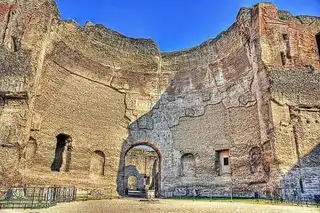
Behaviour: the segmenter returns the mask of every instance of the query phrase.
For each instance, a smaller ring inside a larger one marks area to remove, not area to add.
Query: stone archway
[[[123,187],[125,188],[125,194],[128,195],[128,190],[130,190],[129,184],[129,178],[133,176],[136,177],[136,182],[137,180],[136,186],[136,190],[135,188],[134,190],[143,191],[144,187],[144,175],[139,173],[139,172],[136,167],[137,166],[131,165],[127,166],[125,168]]]
[[[157,157],[157,169],[152,168],[152,173],[156,172],[156,174],[152,179],[148,179],[148,177],[143,177],[144,179],[144,186],[148,189],[155,190],[155,196],[157,196],[160,194],[161,186],[161,155],[159,150],[154,144],[147,142],[138,142],[130,145],[126,143],[123,146],[122,151],[120,157],[119,173],[118,176],[117,186],[118,192],[121,196],[125,196],[127,194],[128,186],[128,178],[129,174],[126,174],[126,157],[129,151],[138,146],[145,146],[150,148],[156,153]],[[137,178],[138,187],[139,189],[139,178]],[[154,167],[154,164],[151,165]],[[139,175],[141,176],[140,172]],[[153,188],[152,186],[153,183]]]

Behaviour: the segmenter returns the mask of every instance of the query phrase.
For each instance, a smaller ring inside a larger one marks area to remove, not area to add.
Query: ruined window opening
[[[316,36],[317,47],[318,47],[319,58],[320,60],[320,34],[319,32]]]
[[[288,34],[283,34],[283,38],[286,42],[287,40],[288,42],[289,38]]]
[[[20,50],[20,42],[18,38],[13,36],[11,37],[12,39],[12,48],[14,52],[16,52]]]
[[[227,157],[228,158],[223,158],[224,166],[228,166],[229,164],[229,158]]]
[[[216,167],[217,175],[219,176],[230,173],[229,156],[229,150],[218,150],[220,151],[216,151]]]
[[[68,172],[70,170],[71,158],[72,144],[72,140],[71,136],[64,134],[60,134],[56,136],[56,141],[57,139],[55,153],[53,162],[51,166],[51,171],[60,172],[61,168],[64,162],[64,167],[65,165],[64,171]],[[66,154],[64,157],[65,148],[67,148],[66,153]]]
[[[283,66],[287,65],[286,64],[286,56],[284,52],[279,53],[281,54],[281,61]]]

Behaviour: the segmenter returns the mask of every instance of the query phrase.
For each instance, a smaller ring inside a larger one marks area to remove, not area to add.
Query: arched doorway
[[[71,160],[72,143],[72,139],[71,136],[63,133],[62,133],[56,136],[56,147],[54,157],[54,159],[51,165],[51,171],[60,172],[60,171],[63,165],[63,171],[67,172],[70,170]],[[65,148],[67,148],[67,149],[65,152]]]
[[[90,174],[103,176],[104,174],[105,159],[105,155],[102,151],[98,150],[97,150],[92,153],[90,165]]]
[[[161,165],[161,157],[159,149],[154,146],[153,144],[145,142],[146,143],[137,143],[122,149],[123,150],[121,154],[120,167],[118,179],[118,191],[120,195],[124,196],[128,196],[133,195],[132,197],[138,197],[138,193],[139,191],[139,196],[143,197],[145,192],[148,191],[148,193],[158,197],[160,191]],[[137,179],[137,191],[134,195],[130,193],[129,182],[129,177],[134,175]],[[136,172],[130,171],[134,168]]]
[[[137,181],[137,177],[135,176],[129,176],[128,179],[128,190],[136,190],[138,189],[137,185],[138,187]]]

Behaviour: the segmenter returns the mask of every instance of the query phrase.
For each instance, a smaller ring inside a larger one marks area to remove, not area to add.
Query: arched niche
[[[93,152],[91,156],[90,167],[90,174],[99,175],[104,175],[105,159],[105,154],[101,151],[99,150],[97,150]]]
[[[194,155],[190,153],[185,153],[187,154],[182,155],[181,160],[181,164],[182,176],[185,177],[194,177],[196,174],[196,164]]]

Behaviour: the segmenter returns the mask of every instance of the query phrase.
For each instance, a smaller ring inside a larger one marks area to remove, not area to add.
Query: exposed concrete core
[[[286,199],[312,199],[320,187],[319,147],[320,139],[320,74],[319,45],[320,18],[308,16],[293,16],[288,12],[279,10],[271,3],[260,3],[251,8],[241,8],[233,25],[218,36],[190,49],[162,54],[153,40],[128,38],[103,26],[89,22],[83,27],[72,21],[62,21],[53,0],[19,0],[0,2],[0,183],[5,186],[24,184],[51,185],[75,185],[79,188],[116,192],[121,195],[128,187],[128,179],[132,176],[137,177],[137,188],[146,186],[146,180],[137,166],[127,164],[126,156],[135,146],[146,145],[154,150],[156,158],[148,163],[148,176],[153,177],[148,186],[162,196],[180,195],[193,196],[230,196],[253,196],[258,193],[265,197],[279,195]],[[72,146],[57,146],[56,136],[62,133],[72,136]]]

